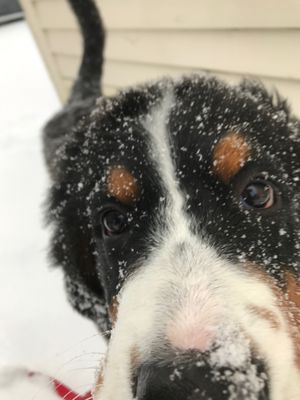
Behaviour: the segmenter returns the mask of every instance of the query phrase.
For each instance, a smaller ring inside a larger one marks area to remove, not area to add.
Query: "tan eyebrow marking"
[[[121,202],[127,204],[133,203],[134,201],[138,200],[139,196],[139,189],[136,178],[123,166],[117,166],[110,169],[107,179],[107,191],[109,195],[114,197]]]
[[[250,144],[246,140],[244,135],[236,131],[229,131],[226,136],[222,137],[216,145],[213,152],[213,171],[223,182],[227,183],[235,176],[250,157],[251,149]]]

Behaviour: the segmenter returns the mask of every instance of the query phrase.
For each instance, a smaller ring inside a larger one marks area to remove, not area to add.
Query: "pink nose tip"
[[[184,330],[180,330],[176,329],[168,332],[168,338],[172,346],[181,350],[190,350],[194,349],[203,352],[209,349],[213,336],[210,332],[196,330],[194,327],[190,327]]]
[[[209,349],[214,337],[213,333],[206,329],[201,328],[197,326],[191,326],[179,327],[170,327],[167,331],[167,337],[172,346],[178,349],[183,350],[190,350],[194,349],[203,352]]]
[[[209,313],[203,312],[199,314],[199,310],[188,308],[190,309],[181,310],[173,320],[168,324],[166,332],[167,339],[173,347],[182,350],[189,350],[194,349],[202,352],[207,351],[216,337],[216,324],[212,317]]]

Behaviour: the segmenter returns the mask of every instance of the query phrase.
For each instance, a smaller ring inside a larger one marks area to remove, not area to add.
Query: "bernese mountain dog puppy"
[[[104,368],[96,382],[93,397],[97,400],[300,400],[300,213],[300,123],[290,112],[285,101],[269,93],[260,83],[246,81],[234,87],[213,77],[193,75],[175,79],[166,78],[122,91],[114,97],[104,97],[101,92],[101,76],[105,35],[98,9],[92,0],[68,0],[79,20],[84,42],[84,50],[80,70],[67,104],[46,126],[44,132],[44,153],[52,181],[48,215],[54,231],[51,250],[53,261],[64,269],[68,298],[77,310],[93,320],[107,339],[108,349]]]

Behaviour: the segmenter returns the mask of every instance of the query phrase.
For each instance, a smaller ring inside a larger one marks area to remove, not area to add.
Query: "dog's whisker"
[[[57,354],[59,355],[57,356],[61,356],[67,353],[75,348],[79,347],[85,343],[93,339],[97,339],[98,342],[99,340],[99,333],[96,333],[79,340],[70,346],[66,348]]]
[[[92,352],[90,353],[85,353],[77,355],[60,364],[56,369],[56,373],[59,373],[71,364],[75,362],[78,363],[82,363],[89,362],[95,359],[95,362],[101,362],[101,360],[105,358],[105,353],[97,353]],[[85,356],[87,355],[88,357]]]
[[[97,371],[97,372],[101,370],[101,369],[98,365],[96,366],[89,366],[79,367],[75,368],[75,367],[68,370],[68,372],[71,372],[85,370],[92,370]]]

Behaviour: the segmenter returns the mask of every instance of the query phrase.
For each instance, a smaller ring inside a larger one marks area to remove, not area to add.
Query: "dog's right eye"
[[[253,209],[267,209],[273,207],[275,203],[275,196],[274,189],[271,183],[265,180],[260,178],[256,178],[249,183],[244,189],[241,194],[241,201],[242,205],[246,208]]]
[[[103,213],[101,221],[104,235],[109,237],[121,234],[125,231],[128,225],[128,220],[127,216],[123,213],[117,210],[110,210]]]

